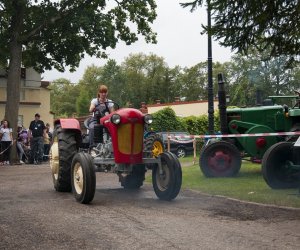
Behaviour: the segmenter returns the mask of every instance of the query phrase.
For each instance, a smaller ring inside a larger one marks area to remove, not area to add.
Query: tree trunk
[[[22,54],[22,44],[19,40],[23,25],[24,7],[19,1],[13,1],[13,6],[15,10],[15,15],[12,16],[11,27],[10,52],[10,58],[8,70],[7,89],[7,98],[5,112],[5,118],[9,121],[9,125],[13,130],[13,135],[14,143],[12,147],[11,152],[10,160],[12,164],[17,163],[18,157],[16,151],[17,126],[19,109],[20,95],[21,72]]]
[[[18,115],[19,111],[20,91],[20,86],[21,62],[22,48],[21,44],[14,43],[11,47],[11,54],[8,72],[7,87],[7,99],[5,113],[5,117],[9,122],[10,127],[13,129],[13,135],[14,143],[12,147],[10,159],[13,164],[17,161],[18,158],[16,152],[16,147],[17,129]]]

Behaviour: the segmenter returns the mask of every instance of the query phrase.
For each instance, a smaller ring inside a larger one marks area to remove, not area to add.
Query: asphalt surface
[[[138,191],[130,191],[122,189],[115,174],[105,173],[97,173],[97,184],[95,197],[91,205],[84,205],[77,203],[71,193],[59,193],[54,190],[49,165],[25,165],[0,167],[0,249],[273,249],[300,249],[300,210],[250,204],[219,197],[210,196],[189,190],[182,190],[179,195],[174,201],[168,202],[158,200],[150,184],[146,184]]]

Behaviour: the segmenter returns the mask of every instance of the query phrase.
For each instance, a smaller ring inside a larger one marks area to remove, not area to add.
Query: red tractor
[[[164,200],[171,200],[177,197],[180,190],[182,181],[182,172],[180,163],[175,155],[169,152],[163,152],[158,155],[153,155],[153,136],[149,136],[144,139],[144,127],[152,122],[152,115],[145,115],[137,109],[129,108],[125,108],[121,109],[115,108],[116,111],[106,115],[99,115],[94,131],[94,141],[96,146],[90,150],[81,148],[82,137],[79,122],[75,119],[61,119],[54,122],[55,129],[53,135],[53,142],[50,154],[50,165],[52,172],[54,187],[56,191],[65,192],[73,191],[76,201],[87,204],[92,201],[94,197],[96,184],[96,176],[95,172],[114,172],[119,176],[119,180],[122,186],[127,189],[137,189],[141,187],[145,178],[146,171],[152,169],[152,182],[154,190],[158,198]]]

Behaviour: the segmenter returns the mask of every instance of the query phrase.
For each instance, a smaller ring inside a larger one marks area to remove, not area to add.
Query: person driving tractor
[[[97,98],[93,98],[90,105],[89,112],[93,113],[91,118],[89,122],[89,144],[91,149],[94,145],[94,127],[97,122],[98,119],[114,111],[114,105],[112,100],[108,99],[107,100],[108,93],[108,89],[106,85],[100,85],[98,89]]]

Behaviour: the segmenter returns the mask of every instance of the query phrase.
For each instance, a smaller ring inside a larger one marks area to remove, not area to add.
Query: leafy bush
[[[195,116],[191,116],[182,118],[177,117],[173,109],[168,107],[152,114],[154,119],[153,123],[150,127],[155,131],[184,131],[188,132],[193,135],[202,135],[208,133],[208,115]],[[220,129],[219,114],[217,110],[214,118],[215,122],[214,127],[215,125],[215,131],[219,131]]]
[[[153,123],[150,127],[155,131],[187,131],[185,124],[182,119],[176,116],[176,115],[173,109],[169,107],[165,108],[152,114],[153,116]]]

